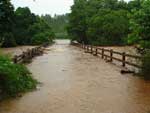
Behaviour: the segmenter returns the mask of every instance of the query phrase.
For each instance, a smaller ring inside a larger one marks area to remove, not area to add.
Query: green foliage
[[[48,24],[43,21],[41,17],[37,16],[31,12],[29,8],[27,7],[22,8],[20,7],[15,10],[17,11],[14,11],[14,9],[10,1],[11,0],[3,0],[1,1],[0,2],[0,43],[2,43],[2,46],[5,47],[10,47],[18,45],[31,45],[36,43],[34,42],[32,42],[34,37],[34,41],[40,39],[39,43],[41,44],[45,42],[41,42],[45,40],[45,37],[42,41],[40,38],[41,37],[36,37],[39,36],[41,36],[41,32],[42,32],[44,36],[48,37],[49,37],[50,40],[49,40],[51,44],[51,40],[53,40],[54,36],[54,32],[53,34],[52,30]],[[36,40],[35,37],[37,38]],[[47,33],[48,32],[50,33]]]
[[[150,80],[150,52],[147,52],[142,59],[142,67],[141,72],[142,78],[143,76],[146,80]]]
[[[66,15],[56,15],[53,17],[49,16],[51,15],[46,15],[42,16],[43,20],[50,26],[51,26],[52,30],[55,34],[55,37],[58,39],[66,39],[68,37],[67,34],[66,27],[68,23],[68,14],[64,14]]]
[[[45,43],[45,41],[48,41],[48,43],[51,43],[54,37],[54,33],[53,33],[51,28],[41,17],[34,15],[36,14],[31,13],[30,9],[25,7],[26,8],[19,8],[15,11],[16,17],[16,29],[14,29],[14,31],[16,39],[17,44],[23,45],[27,44],[31,44],[32,45]]]
[[[38,22],[34,24],[31,26],[30,25],[29,32],[31,35],[32,33],[32,37],[30,41],[31,44],[34,45],[46,43],[52,43],[55,36],[55,35],[52,31],[50,26],[43,20],[39,18]]]
[[[144,0],[131,0],[128,4],[128,9],[131,13],[132,10],[137,10],[141,9],[141,2]]]
[[[7,41],[7,39],[9,44],[11,41],[9,40],[14,40],[13,37],[14,39],[12,32],[12,31],[14,24],[14,18],[13,20],[14,15],[14,11],[13,11],[14,9],[10,1],[11,0],[1,0],[0,3],[0,43],[3,43],[3,41],[6,45]],[[10,38],[12,39],[8,39],[8,35],[10,35]],[[10,43],[12,44],[12,46],[16,44],[14,44]]]
[[[132,10],[131,14],[130,15],[130,27],[132,32],[130,33],[128,38],[129,42],[134,44],[137,43],[135,44],[140,44],[143,48],[147,48],[150,49],[150,31],[149,33],[150,29],[150,14],[149,16],[150,12],[150,0],[144,0],[140,2],[141,6],[140,4],[141,8],[140,9],[136,9]]]
[[[87,23],[86,19],[87,15],[86,7],[87,5],[87,1],[85,0],[75,0],[74,3],[75,4],[71,7],[72,11],[69,15],[69,24],[67,28],[69,36],[72,40],[76,40],[81,43],[81,42],[88,43],[88,42],[86,34],[87,28]]]
[[[32,36],[33,35],[29,33],[29,27],[33,25],[33,24],[37,22],[37,17],[33,14],[31,12],[29,8],[25,7],[26,8],[22,8],[18,7],[20,8],[16,9],[15,14],[15,29],[13,30],[17,44],[20,45],[30,44],[30,40]]]
[[[59,33],[55,33],[56,40],[57,39],[69,39],[67,32],[61,32]]]
[[[8,96],[15,96],[19,93],[28,91],[36,88],[37,82],[36,80],[31,77],[31,74],[25,66],[18,64],[11,63],[13,62],[6,56],[4,56],[0,55],[0,90],[1,90],[3,95]]]
[[[105,9],[106,10],[99,10],[99,11],[96,15],[92,17],[89,23],[89,27],[87,32],[88,38],[88,39],[90,43],[95,45],[95,41],[96,43],[96,45],[123,45],[125,42],[125,38],[126,38],[129,31],[129,22],[127,16],[128,12],[124,10],[114,11],[109,10]]]
[[[5,37],[2,42],[2,46],[5,47],[12,47],[16,46],[16,42],[12,33],[5,33],[4,36]]]
[[[126,40],[125,39],[127,36],[129,32],[129,20],[127,14],[128,16],[128,8],[127,3],[123,1],[113,0],[87,0],[78,0],[74,1],[74,4],[71,9],[72,9],[72,11],[69,15],[69,19],[68,32],[69,36],[73,39],[71,40],[76,40],[79,42],[84,42],[85,44],[104,45],[121,45],[126,44],[125,42]]]
[[[34,35],[31,41],[33,45],[37,45],[45,43],[47,43],[51,44],[53,41],[51,37],[49,36],[53,35],[48,32],[46,33],[41,33]]]
[[[3,36],[4,33],[5,35],[6,30],[9,31],[13,30],[11,28],[12,23],[13,25],[13,19],[12,19],[14,15],[13,9],[14,11],[14,9],[10,1],[11,0],[1,0],[0,3],[0,38],[4,37]]]

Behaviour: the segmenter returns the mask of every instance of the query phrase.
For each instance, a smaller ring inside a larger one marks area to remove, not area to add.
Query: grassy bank
[[[36,86],[38,82],[32,77],[30,72],[24,65],[20,64],[14,64],[8,56],[0,55],[0,93],[1,99],[8,97],[14,97],[18,95],[20,93],[22,93],[30,91],[36,88]]]

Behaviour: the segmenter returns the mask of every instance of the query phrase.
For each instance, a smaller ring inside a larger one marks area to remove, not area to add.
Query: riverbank
[[[0,100],[2,100],[6,98],[15,97],[19,95],[17,94],[24,93],[30,91],[34,89],[36,89],[37,84],[38,82],[33,78],[31,73],[27,67],[25,65],[13,63],[12,62],[11,58],[8,58],[10,57],[4,55],[0,55]]]

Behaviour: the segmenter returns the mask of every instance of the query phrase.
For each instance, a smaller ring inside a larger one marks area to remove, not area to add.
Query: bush
[[[31,74],[27,68],[23,65],[18,64],[14,64],[8,57],[0,55],[0,90],[2,94],[2,95],[7,96],[15,96],[19,93],[24,92],[35,89],[37,84],[37,81],[36,80],[32,78]]]
[[[150,80],[150,52],[147,52],[142,59],[142,65],[141,74],[146,80]]]
[[[124,45],[125,43],[125,38],[126,38],[129,31],[129,22],[127,16],[128,12],[124,10],[112,11],[107,9],[103,10],[105,9],[101,10],[99,10],[99,11],[96,15],[92,17],[89,23],[88,28],[87,35],[89,36],[88,39],[90,44],[97,45]]]
[[[61,33],[55,33],[56,37],[55,35],[56,39],[69,39],[68,35],[66,34],[68,33],[63,32]]]
[[[49,37],[51,37],[51,34],[49,33],[38,33],[40,34],[36,34],[31,40],[31,44],[33,45],[37,45],[45,43],[52,43],[53,39]]]

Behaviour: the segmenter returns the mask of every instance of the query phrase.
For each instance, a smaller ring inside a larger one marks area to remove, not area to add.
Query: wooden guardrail
[[[73,45],[83,48],[85,51],[86,52],[90,53],[96,56],[101,55],[101,58],[104,59],[104,58],[108,60],[109,58],[109,62],[113,62],[113,60],[115,60],[121,62],[123,67],[125,67],[127,65],[133,66],[137,68],[141,68],[141,66],[136,63],[135,63],[128,61],[127,62],[127,58],[130,58],[134,60],[140,60],[142,57],[141,56],[133,55],[128,54],[124,52],[121,53],[121,52],[114,51],[113,49],[107,49],[96,46],[89,45],[85,45],[77,43],[73,43]],[[119,58],[115,57],[115,55],[119,55]]]
[[[45,47],[45,45],[41,45],[43,46],[34,47],[36,48],[29,49],[21,54],[22,55],[15,55],[13,59],[13,62],[16,63],[24,63],[30,61],[33,57],[43,54],[43,47]]]

